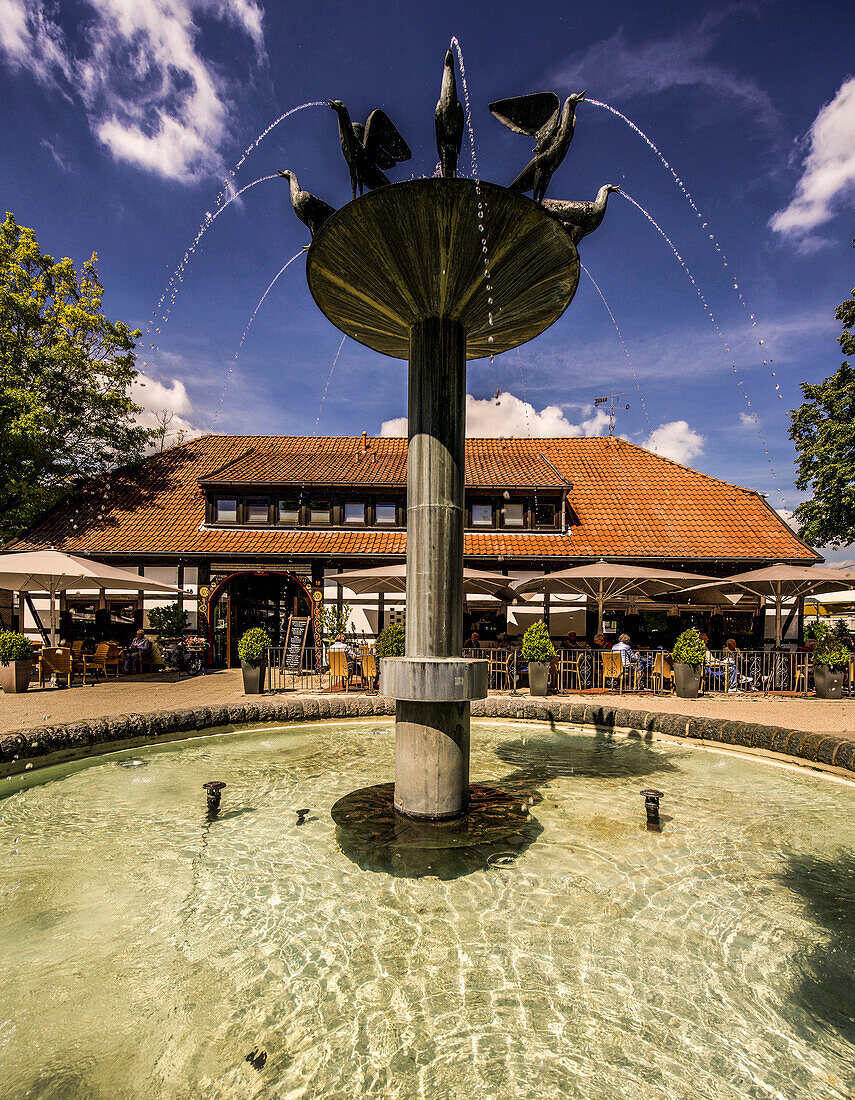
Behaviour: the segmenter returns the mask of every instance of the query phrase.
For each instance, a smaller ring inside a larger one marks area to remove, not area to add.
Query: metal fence
[[[618,654],[593,649],[560,650],[552,663],[551,690],[569,693],[583,691],[642,691],[670,694],[673,682],[673,670],[670,655],[661,649],[638,648],[638,661],[628,665],[622,664]],[[812,669],[807,651],[750,650],[734,652],[724,649],[709,652],[709,660],[704,669],[702,690],[711,693],[736,691],[743,692],[807,694],[812,684]],[[527,663],[517,648],[496,648],[492,649],[465,649],[462,656],[489,660],[488,686],[490,690],[512,692],[528,684]]]

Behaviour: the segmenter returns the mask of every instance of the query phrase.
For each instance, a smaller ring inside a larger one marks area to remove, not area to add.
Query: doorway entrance
[[[284,573],[238,573],[225,579],[212,591],[209,618],[213,663],[221,667],[237,667],[240,663],[237,651],[238,642],[245,632],[252,627],[262,627],[268,632],[272,646],[284,646],[289,621],[292,615],[312,617],[311,603],[307,590],[292,575]],[[314,644],[310,637],[308,645]]]

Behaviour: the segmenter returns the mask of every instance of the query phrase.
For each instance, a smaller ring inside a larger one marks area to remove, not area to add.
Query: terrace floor
[[[231,669],[178,680],[175,673],[155,673],[64,688],[39,688],[31,685],[29,692],[15,695],[0,694],[0,735],[11,730],[84,721],[94,718],[245,701],[240,669]],[[609,700],[630,709],[747,721],[819,733],[834,733],[855,739],[855,700],[819,700],[814,697],[710,694],[695,700],[651,694],[586,692],[582,695],[564,694],[554,697],[562,701],[591,703],[597,699]]]

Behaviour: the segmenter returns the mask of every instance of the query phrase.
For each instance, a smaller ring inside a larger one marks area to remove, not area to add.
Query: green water
[[[346,792],[393,777],[393,737],[389,726],[355,724],[247,732],[128,752],[0,784],[0,1012],[0,1096],[68,1100],[141,1100],[145,1098],[535,1098],[774,1098],[851,1098],[855,1069],[855,787],[737,757],[519,724],[473,726],[472,780],[528,786],[536,793],[532,844],[470,851],[467,875],[437,864],[435,877],[398,877],[362,868],[338,843],[329,808]],[[662,834],[645,831],[641,787],[665,790]],[[226,781],[220,818],[208,824],[201,784],[212,778]],[[260,1070],[244,1060],[257,1047],[268,1054]],[[295,810],[311,809],[301,826]]]

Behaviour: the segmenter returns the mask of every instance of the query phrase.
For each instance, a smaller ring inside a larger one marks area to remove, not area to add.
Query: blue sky
[[[282,167],[295,170],[302,186],[339,206],[351,197],[334,115],[326,106],[299,110],[270,130],[231,175],[246,148],[281,114],[306,102],[339,98],[362,120],[375,106],[386,109],[412,148],[413,160],[389,173],[395,181],[434,172],[433,116],[446,48],[453,34],[462,46],[480,177],[508,183],[529,159],[530,143],[493,120],[486,106],[492,99],[549,88],[563,95],[582,89],[632,119],[662,151],[690,194],[700,216],[651,149],[617,117],[589,103],[579,107],[575,139],[548,192],[554,198],[593,198],[603,182],[617,183],[658,220],[695,278],[696,289],[666,243],[635,207],[615,194],[601,229],[579,249],[622,331],[626,352],[598,295],[584,275],[572,307],[554,327],[524,348],[469,367],[471,434],[596,434],[607,429],[591,403],[611,389],[626,392],[617,431],[709,473],[760,489],[778,509],[796,504],[787,413],[800,402],[799,381],[818,381],[840,365],[834,309],[855,283],[853,252],[855,176],[855,89],[850,2],[805,4],[565,3],[290,3],[255,0],[0,0],[0,86],[4,108],[0,168],[4,207],[36,230],[43,249],[81,261],[97,250],[109,314],[142,328],[140,401],[200,430],[331,434],[375,433],[405,413],[406,366],[346,341],[330,378],[341,336],[316,309],[307,290],[302,256],[290,265],[266,297],[241,347],[243,331],[272,278],[308,238],[279,179],[258,183],[218,213],[225,197]],[[178,278],[169,282],[208,214],[215,215]],[[460,167],[471,172],[470,148],[465,144]]]

